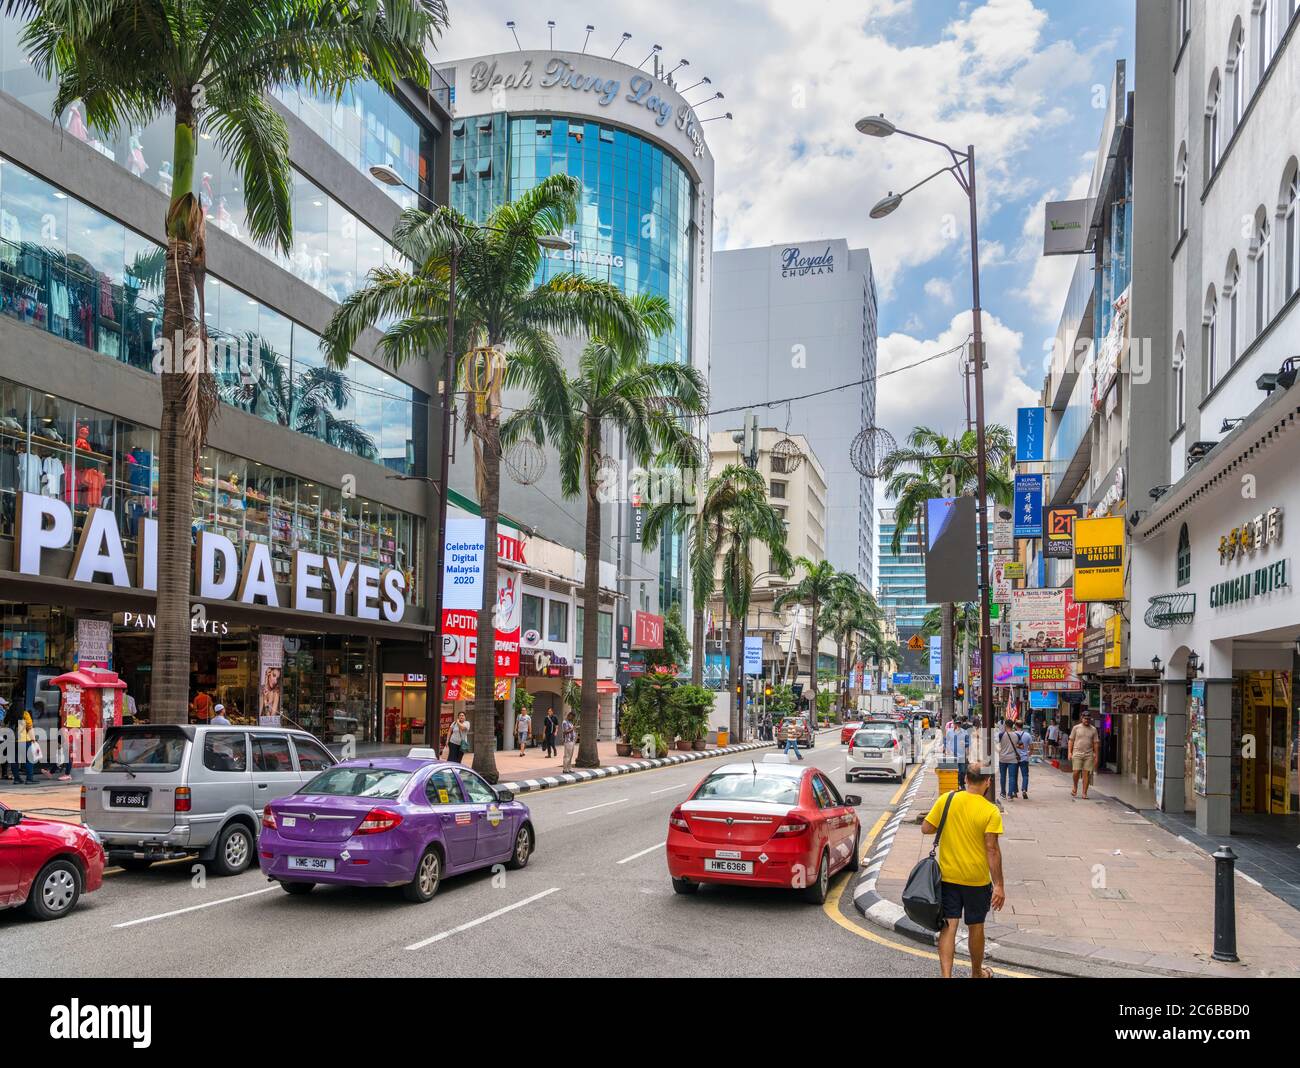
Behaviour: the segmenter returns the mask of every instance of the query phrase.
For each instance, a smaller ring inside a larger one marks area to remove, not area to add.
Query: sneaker
[[[1028,796],[1027,792],[1022,792],[1021,794],[1021,798],[1026,800],[1029,799]]]
[[[71,776],[67,774],[58,776],[58,781],[64,782],[71,781]]]

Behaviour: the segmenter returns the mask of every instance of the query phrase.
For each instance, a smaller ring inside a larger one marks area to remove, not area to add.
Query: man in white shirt
[[[231,721],[224,715],[224,705],[219,703],[214,706],[213,715],[210,721],[211,725],[231,725]]]

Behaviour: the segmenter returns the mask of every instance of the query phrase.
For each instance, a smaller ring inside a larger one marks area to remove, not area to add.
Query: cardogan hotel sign
[[[194,594],[201,598],[292,609],[312,613],[329,613],[365,620],[400,622],[406,612],[405,577],[401,572],[298,550],[293,555],[290,603],[282,606],[275,581],[269,544],[247,543],[241,567],[235,545],[223,535],[201,530],[194,551]],[[106,581],[114,587],[157,591],[157,521],[152,519],[141,520],[135,578],[131,577],[116,520],[111,510],[91,507],[87,513],[67,577],[76,582],[93,583]],[[17,572],[39,577],[44,552],[66,550],[73,541],[74,527],[71,507],[56,498],[26,492],[19,494],[14,554]],[[330,590],[324,588],[324,576],[329,575]]]

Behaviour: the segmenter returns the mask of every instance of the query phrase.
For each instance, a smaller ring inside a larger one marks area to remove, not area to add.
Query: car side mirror
[[[515,796],[513,792],[507,789],[501,788],[496,788],[496,793],[498,801],[502,803],[510,802],[514,800]]]
[[[17,826],[23,818],[23,814],[20,810],[14,809],[6,809],[0,816],[0,829],[8,829]]]
[[[845,795],[843,800],[846,806],[851,807],[856,807],[863,804],[863,800],[861,796],[849,794],[851,795]]]

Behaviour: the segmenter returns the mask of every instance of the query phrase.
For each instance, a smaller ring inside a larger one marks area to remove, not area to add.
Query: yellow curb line
[[[843,916],[840,910],[843,896],[855,880],[851,877],[846,879],[842,873],[840,890],[824,903],[823,910],[826,915],[844,929],[868,940],[906,954],[938,962],[938,953],[903,945],[867,930]],[[869,843],[862,855],[862,860],[867,857],[881,828],[892,813],[887,810],[879,818],[869,833]],[[913,778],[927,766],[921,763],[914,772],[901,785],[889,804],[890,808],[896,805]],[[1020,978],[1038,978],[1028,974],[991,966],[990,970],[996,975]],[[957,956],[955,964],[969,966],[969,961]],[[858,873],[846,873],[852,877]]]

